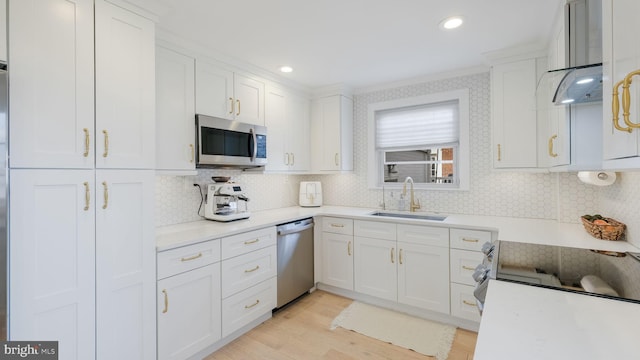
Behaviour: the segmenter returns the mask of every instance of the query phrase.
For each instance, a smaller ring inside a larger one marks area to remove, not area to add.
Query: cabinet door
[[[158,281],[157,286],[158,352],[158,360],[179,360],[186,359],[219,340],[221,336],[221,305],[220,282],[220,263],[215,263]]]
[[[155,309],[149,305],[155,303],[156,268],[155,264],[154,201],[154,172],[150,170],[97,170],[96,175],[97,190],[96,195],[96,279],[97,359],[115,359],[124,354],[136,359],[156,359],[156,342]]]
[[[236,73],[234,76],[234,91],[235,107],[234,112],[236,121],[264,126],[265,122],[264,111],[265,83]]]
[[[628,73],[640,69],[640,47],[631,44],[636,44],[636,38],[640,30],[640,24],[637,20],[637,15],[640,11],[640,2],[632,0],[603,0],[603,120],[603,147],[605,160],[639,156],[640,152],[638,148],[638,130],[636,129],[631,132],[616,130],[613,125],[612,118],[612,99],[613,85],[623,80]],[[637,76],[630,88],[630,120],[635,123],[640,123],[640,91]],[[622,93],[622,85],[619,89],[619,124],[626,127],[623,120]]]
[[[201,61],[196,61],[196,113],[233,120],[234,118],[235,103],[233,91],[233,72],[211,64],[205,63]]]
[[[150,169],[154,168],[155,148],[155,46],[154,25],[152,21],[101,0],[95,1],[95,32],[96,46],[95,50],[96,90],[96,168],[131,168]]]
[[[537,125],[536,120],[535,95],[536,83],[536,59],[530,59],[505,64],[495,65],[492,69],[491,77],[492,99],[492,116],[494,159],[493,163],[495,168],[537,168],[537,138],[531,134],[536,134]]]
[[[349,148],[352,143],[352,106],[351,100],[341,95],[337,95],[319,99],[314,101],[312,111],[313,160],[315,164],[313,166],[321,171],[328,171],[351,170],[353,165],[352,152]]]
[[[268,133],[267,152],[269,159],[266,169],[268,171],[288,171],[291,160],[291,155],[287,148],[287,138],[293,135],[298,136],[289,126],[286,116],[287,112],[286,105],[287,97],[285,92],[269,85],[266,89],[265,102],[265,123],[268,129]]]
[[[65,359],[83,360],[95,358],[95,264],[94,203],[90,196],[95,190],[92,170],[11,170],[9,241],[9,276],[10,289],[9,328],[10,340],[44,340],[59,341],[59,350]]]
[[[10,105],[10,168],[94,168],[94,81],[93,0],[14,0],[9,2],[9,61],[11,68]]]
[[[354,237],[355,248],[354,251],[354,273],[355,291],[362,293],[389,300],[397,301],[397,289],[396,242],[387,240],[358,237]]]
[[[349,290],[354,290],[353,236],[324,232],[322,234],[322,259],[323,263],[322,270],[323,271],[322,282],[329,285]]]
[[[445,247],[426,246],[402,242],[398,242],[398,302],[426,309],[449,314],[449,248]]]
[[[193,58],[163,47],[159,46],[156,49],[156,155],[156,169],[169,170],[195,170],[195,78],[195,66]]]
[[[310,123],[310,104],[309,99],[291,94],[287,99],[287,103],[286,116],[289,126],[287,143],[290,154],[291,152],[290,166],[291,170],[298,171],[308,171],[310,168],[310,139],[309,135]],[[268,130],[271,134],[271,129]]]

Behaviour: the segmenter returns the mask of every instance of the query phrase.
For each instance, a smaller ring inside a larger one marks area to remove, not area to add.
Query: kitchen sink
[[[447,216],[441,215],[433,215],[421,214],[411,213],[407,213],[385,212],[377,211],[370,214],[374,216],[389,217],[424,220],[441,221],[445,220]]]

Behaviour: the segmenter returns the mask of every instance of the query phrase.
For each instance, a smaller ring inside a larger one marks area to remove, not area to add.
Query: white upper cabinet
[[[94,73],[93,0],[87,0],[20,0],[9,2],[9,50],[11,67],[10,108],[10,168],[94,168]]]
[[[312,171],[316,172],[353,171],[353,100],[342,95],[334,95],[312,100],[311,124]]]
[[[278,88],[273,86],[267,86],[265,104],[265,123],[268,129],[268,150],[269,162],[266,168],[267,171],[292,171],[301,172],[308,171],[310,167],[310,152],[309,137],[310,115],[310,102],[306,98]]]
[[[161,46],[156,46],[156,170],[195,170],[195,59],[172,50]]]
[[[535,100],[536,84],[536,58],[493,65],[491,72],[493,151],[493,162],[494,168],[537,168],[537,121]]]
[[[228,70],[216,65],[202,61],[197,61],[196,66],[196,113],[264,126],[265,120],[264,108],[265,104],[265,85],[263,81]]]
[[[96,41],[95,58],[96,80],[96,168],[126,168],[153,169],[155,156],[155,29],[152,21],[104,1],[96,1],[95,37]]]
[[[637,44],[637,35],[640,31],[640,24],[637,20],[637,15],[640,11],[640,2],[633,0],[603,0],[603,143],[605,167],[617,169],[640,168],[639,128],[630,128],[625,121],[625,116],[632,125],[640,123],[640,80],[637,76],[628,76],[640,69],[640,48]],[[625,87],[622,81],[626,78],[635,80],[628,86],[628,102],[624,100]],[[616,116],[618,128],[614,125]],[[617,93],[616,98],[611,95]]]
[[[7,6],[7,0],[0,0],[0,61],[5,62],[7,61],[7,25],[6,27],[7,21],[7,12],[6,14]]]

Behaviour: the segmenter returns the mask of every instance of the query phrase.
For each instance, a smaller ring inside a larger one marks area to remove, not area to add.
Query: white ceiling
[[[556,12],[562,0],[128,0],[153,9],[159,18],[159,28],[186,40],[274,73],[283,65],[291,65],[295,71],[285,76],[294,82],[311,88],[339,84],[360,88],[478,66],[485,63],[484,53],[526,44],[546,44]],[[446,32],[438,27],[440,20],[452,15],[462,15],[466,20],[461,28]]]

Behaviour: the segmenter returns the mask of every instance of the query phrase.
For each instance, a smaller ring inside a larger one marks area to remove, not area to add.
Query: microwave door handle
[[[252,151],[250,147],[250,152],[252,153],[251,158],[251,162],[255,161],[255,160],[257,156],[257,139],[256,134],[253,129],[251,129],[249,130],[252,137],[253,143],[253,149]]]

